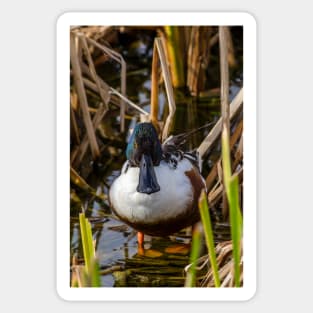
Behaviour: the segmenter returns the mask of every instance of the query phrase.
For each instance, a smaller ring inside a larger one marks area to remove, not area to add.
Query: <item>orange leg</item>
[[[144,243],[144,233],[140,232],[137,232],[137,237],[138,243],[139,245],[143,245]]]
[[[144,255],[144,233],[140,232],[137,232],[138,249],[138,253],[142,255]]]

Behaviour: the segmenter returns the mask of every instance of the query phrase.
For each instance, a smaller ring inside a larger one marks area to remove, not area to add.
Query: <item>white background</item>
[[[312,235],[312,153],[312,100],[310,94],[312,82],[312,23],[310,2],[300,0],[295,2],[279,1],[264,2],[248,1],[177,1],[159,0],[153,3],[142,1],[56,1],[30,1],[1,1],[0,16],[1,35],[0,72],[1,77],[0,100],[0,141],[1,147],[0,178],[0,210],[0,263],[0,306],[1,312],[18,312],[23,311],[42,312],[154,312],[176,310],[183,313],[198,310],[209,312],[262,312],[266,310],[312,311],[312,261],[311,257]],[[175,302],[141,303],[65,302],[58,297],[55,290],[56,279],[55,212],[55,149],[56,145],[55,138],[55,23],[58,16],[65,11],[150,10],[220,11],[247,11],[254,15],[258,24],[258,249],[258,290],[254,298],[247,302],[223,302],[181,303]]]

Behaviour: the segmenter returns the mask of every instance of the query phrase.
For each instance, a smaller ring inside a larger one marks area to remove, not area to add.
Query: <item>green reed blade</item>
[[[91,225],[87,218],[85,218],[86,228],[87,241],[89,254],[89,260],[93,259],[95,256],[93,241],[92,236],[92,232]]]
[[[185,287],[196,287],[196,262],[199,257],[201,244],[201,238],[200,225],[196,224],[193,231],[192,242],[190,258],[191,267],[188,270],[185,282]]]
[[[87,231],[90,229],[87,229],[88,222],[85,217],[85,215],[84,213],[80,213],[79,216],[80,225],[81,235],[83,250],[84,258],[87,271],[88,271],[90,264],[90,257],[93,247],[90,246],[90,243],[88,239],[88,235]]]
[[[235,286],[240,288],[240,265],[241,247],[242,225],[242,218],[239,206],[238,189],[238,176],[234,176],[230,178],[229,197],[230,215],[231,233],[233,245],[234,270],[235,282]]]
[[[96,258],[92,258],[89,271],[89,278],[90,282],[89,286],[92,287],[99,287],[101,286],[100,271],[99,263],[97,259]]]
[[[101,286],[100,275],[99,264],[96,258],[94,248],[92,236],[92,232],[91,225],[87,218],[86,218],[84,213],[80,213],[79,217],[82,243],[85,265],[85,272],[80,277],[82,282],[82,286],[87,287],[97,287]]]
[[[202,191],[199,200],[199,207],[202,223],[204,228],[204,232],[206,241],[206,244],[208,248],[211,266],[213,271],[213,275],[215,284],[216,287],[220,287],[220,280],[218,272],[218,265],[217,265],[215,249],[213,237],[213,232],[210,215],[209,214],[209,210],[205,191],[203,189]]]
[[[230,147],[229,138],[226,127],[227,126],[223,125],[222,136],[222,158],[223,170],[224,186],[227,194],[229,194],[229,181],[231,177],[231,168],[230,151]]]
[[[242,226],[242,217],[240,208],[239,203],[239,197],[238,176],[231,176],[231,163],[230,159],[229,138],[225,127],[224,126],[222,136],[222,158],[223,166],[224,184],[229,205],[230,215],[231,233],[233,248],[234,271],[235,281],[235,286],[240,288],[240,262],[241,248]]]

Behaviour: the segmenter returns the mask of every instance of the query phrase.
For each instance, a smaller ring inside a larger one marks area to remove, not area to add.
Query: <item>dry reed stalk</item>
[[[79,106],[78,102],[78,98],[77,93],[71,90],[70,93],[70,101],[71,107],[72,107],[74,111],[77,111]]]
[[[105,105],[106,110],[108,110],[108,103],[110,99],[110,96],[108,92],[104,92],[104,91],[101,87],[100,81],[95,69],[91,55],[89,51],[86,39],[82,34],[80,34],[78,35],[81,41],[84,52],[87,59],[90,74],[96,85],[98,90],[97,90],[102,100],[104,107]]]
[[[233,270],[232,249],[232,241],[227,241],[219,243],[216,247],[217,261],[219,269],[219,275],[221,282],[221,287],[235,287],[234,274]],[[214,287],[213,272],[211,268],[210,269],[204,278],[201,282],[200,287]],[[240,284],[242,287],[243,281],[243,273],[240,278]],[[241,273],[243,266],[243,259],[241,256]]]
[[[187,69],[187,85],[191,94],[195,96],[198,96],[200,92],[204,90],[205,84],[205,72],[207,68],[209,62],[210,54],[210,46],[208,43],[210,37],[211,31],[211,27],[197,26],[192,26],[191,29],[188,52]]]
[[[81,26],[71,26],[70,29],[72,31],[79,31],[79,32],[84,34],[87,37],[92,37],[95,41],[104,37],[110,32],[114,29],[113,28],[112,26],[85,26],[79,25]]]
[[[110,97],[110,101],[108,102],[118,107],[119,109],[120,105],[120,98],[111,94],[110,88],[107,84],[107,90],[105,86],[105,89],[100,79],[101,88],[103,89],[103,92],[107,92]],[[95,83],[94,83],[88,79],[83,77],[83,81],[86,88],[96,93],[98,92],[98,89]],[[91,108],[89,109],[96,112],[97,110],[98,109]],[[103,83],[106,84],[104,81]]]
[[[221,198],[223,191],[223,186],[220,184],[216,185],[216,188],[212,189],[210,192],[208,196],[208,200],[210,207],[213,207]]]
[[[94,80],[95,84],[95,90],[100,96],[102,100],[102,104],[96,112],[92,121],[93,128],[95,132],[103,117],[108,111],[108,103],[110,100],[109,86],[102,81],[97,74],[95,69],[91,55],[89,51],[85,37],[80,33],[76,33],[83,50],[84,50],[86,58],[87,58],[88,66],[81,62],[80,66],[83,74],[87,72],[90,77]],[[75,168],[79,165],[83,158],[87,150],[88,146],[88,136],[85,135],[79,147],[72,153],[71,158],[71,163]],[[85,84],[85,80],[82,76],[83,83]]]
[[[196,93],[197,87],[197,74],[198,76],[197,65],[198,64],[197,60],[199,53],[199,40],[197,40],[199,36],[199,30],[200,26],[193,26],[191,29],[190,41],[189,46],[188,52],[187,79],[187,85],[189,88],[190,93],[194,95]]]
[[[70,119],[71,133],[71,137],[76,144],[80,144],[80,141],[79,130],[76,122],[74,110],[73,109],[71,105],[70,110]]]
[[[230,67],[235,67],[237,63],[235,58],[234,47],[232,38],[231,34],[230,29],[229,27],[226,27],[226,33],[228,40],[228,63]],[[210,39],[209,45],[211,49],[219,40],[219,32],[216,32]]]
[[[197,151],[199,152],[199,156],[202,158],[206,153],[212,146],[220,135],[221,134],[222,124],[222,118],[220,118],[210,132],[202,142],[198,148]],[[230,119],[231,121],[241,107],[243,102],[243,90],[241,87],[241,89],[237,94],[229,106],[230,108]]]
[[[153,51],[152,65],[151,76],[151,99],[150,104],[151,102],[150,117],[151,121],[156,128],[159,129],[158,122],[158,97],[159,87],[158,89],[159,68],[158,55],[157,51],[156,44],[154,44]]]
[[[120,265],[114,265],[110,267],[102,270],[100,272],[101,275],[107,275],[117,271],[122,271],[126,268],[124,266]]]
[[[93,78],[92,73],[91,75],[89,67],[86,64],[82,62],[80,65],[81,67],[82,73],[87,76],[88,76],[88,78],[92,80]],[[100,82],[101,88],[105,89],[103,91],[106,93],[108,98],[109,98],[109,91],[110,87],[107,83],[103,81],[101,77],[97,75],[97,80]],[[84,78],[83,79],[84,81]]]
[[[221,181],[218,181],[212,188],[209,193],[208,196],[208,200],[210,207],[213,207],[214,206],[221,200],[224,193],[224,189],[223,185]],[[242,182],[243,176],[243,168],[240,168],[233,173],[234,176],[238,176],[239,182]],[[222,210],[223,217],[226,218],[228,212],[224,210]]]
[[[112,94],[111,89],[115,90],[109,86],[106,82],[104,82],[100,76],[97,76],[98,81],[99,80],[102,89],[103,89],[102,93],[103,91],[109,99],[109,102],[119,107],[120,107],[120,101],[118,102],[114,99],[117,98],[120,100],[120,96],[112,97]],[[83,81],[85,86],[89,88],[91,90],[97,93],[98,91],[96,84],[95,84],[90,80],[85,77],[83,77]],[[89,77],[91,80],[92,78],[92,77],[88,67],[86,64],[82,63],[81,65],[82,73]]]
[[[219,44],[220,66],[221,90],[221,96],[220,94],[221,104],[221,111],[223,128],[224,128],[227,134],[228,138],[230,137],[230,130],[229,107],[229,79],[228,56],[228,43],[227,30],[227,26],[219,26]],[[228,215],[229,209],[227,197],[225,192],[223,192],[222,199],[222,214],[225,219]]]
[[[223,197],[222,202],[222,214],[225,219],[228,214],[228,203],[223,195],[225,194],[222,182],[223,181],[222,177],[221,156],[213,167],[206,179],[207,189],[208,191],[209,189],[208,200],[211,208]],[[235,145],[241,137],[242,139],[242,134],[243,120],[241,120],[236,126],[235,130],[231,137],[230,144],[230,151],[232,151]],[[217,182],[213,188],[212,187],[213,183],[217,180]],[[242,160],[238,158],[236,165]]]
[[[85,135],[78,149],[73,152],[71,158],[71,163],[74,167],[78,167],[79,163],[80,164],[84,157],[88,147],[88,137]],[[108,111],[105,106],[102,105],[96,112],[92,120],[93,128],[96,130],[105,115]]]
[[[72,268],[71,286],[72,287],[79,287],[79,288],[83,287],[83,283],[82,282],[81,277],[83,277],[85,268],[84,267],[83,265],[73,265]]]
[[[230,142],[230,146],[231,150],[232,150],[234,146],[238,141],[238,139],[242,136],[243,128],[243,119],[241,119],[236,125],[232,135],[231,134]]]
[[[217,162],[220,162],[220,158],[214,165],[210,172],[209,173],[206,179],[206,183],[207,189],[208,190],[210,191],[216,179],[218,173],[217,172]]]
[[[133,107],[137,110],[144,115],[148,116],[150,114],[140,107],[124,96],[116,90],[115,89],[110,87],[110,91],[111,95],[115,95],[117,96],[128,104]]]
[[[219,32],[216,32],[211,38],[209,43],[210,47],[212,47],[218,42],[219,36]]]
[[[221,162],[221,158],[219,158],[216,162],[208,175],[206,179],[206,185],[208,190],[211,190],[211,188],[217,177],[217,167],[220,162]],[[241,120],[236,126],[236,127],[231,137],[230,144],[230,149],[233,150],[234,146],[238,140],[242,133],[243,125],[243,120]]]
[[[184,26],[183,29],[184,45],[184,49],[183,47],[184,53],[184,59],[187,60],[188,56],[188,49],[190,44],[191,32],[192,26]]]
[[[100,77],[98,77],[100,81],[101,86],[104,90],[103,91],[108,93],[110,97],[110,103],[112,103],[120,107],[120,103],[117,103],[115,99],[116,98],[121,99],[121,98],[129,105],[140,112],[141,114],[146,115],[146,116],[150,114],[137,105],[127,98],[125,97],[115,89],[106,84]],[[97,92],[97,87],[94,83],[89,80],[85,78],[83,78],[84,85],[90,89],[95,92]],[[117,96],[114,98],[111,96]]]
[[[223,175],[222,162],[222,158],[220,162],[217,162],[217,171],[218,181],[221,182],[223,181]]]
[[[86,78],[82,78],[84,85],[89,88],[98,93],[105,105],[100,107],[96,112],[93,119],[93,126],[95,131],[108,110],[107,103],[112,99],[111,95],[116,95],[123,103],[127,103],[136,109],[144,115],[148,115],[148,113],[135,104],[129,100],[116,90],[110,87],[98,76],[93,65],[92,59],[90,54],[86,51],[86,55],[89,67],[83,63],[80,64],[82,72],[95,82],[94,83]],[[72,152],[71,159],[71,163],[75,168],[79,165],[83,158],[87,150],[88,146],[88,137],[85,136],[82,141],[79,147]],[[83,47],[86,49],[85,38],[81,37],[79,38],[83,38],[82,43]]]
[[[168,101],[169,110],[169,114],[166,120],[162,133],[162,142],[167,138],[171,127],[176,109],[172,84],[171,83],[170,74],[168,66],[166,60],[164,45],[163,40],[160,38],[155,38],[155,43],[158,53],[163,75],[166,92]]]
[[[227,30],[226,31],[227,26],[219,26],[219,34],[220,56],[220,65],[221,87],[221,107],[222,123],[226,128],[227,133],[228,137],[230,133],[229,106],[229,77],[228,60],[227,55],[228,57],[228,38],[226,34]]]
[[[85,86],[96,93],[98,93],[98,89],[97,85],[90,80],[84,77],[83,78],[83,82]],[[107,96],[110,101],[111,101],[110,92],[110,87],[106,83],[100,80],[100,83],[101,93],[107,93]],[[101,83],[103,82],[103,84]]]
[[[93,189],[77,172],[73,167],[70,167],[70,178],[71,182],[80,188],[88,192],[93,191]]]
[[[71,32],[70,37],[70,58],[73,71],[74,82],[77,94],[78,94],[79,101],[83,116],[83,118],[87,133],[90,145],[92,156],[94,160],[100,155],[99,147],[97,142],[90,115],[88,109],[88,103],[86,95],[82,78],[82,74],[80,66],[80,63],[78,59],[77,51],[75,43],[75,34]]]
[[[94,40],[90,38],[86,37],[86,40],[91,44],[98,48],[113,59],[119,63],[120,63],[121,67],[121,93],[125,98],[126,96],[126,63],[122,56],[119,53],[100,44]],[[125,113],[126,105],[123,99],[124,98],[121,98],[120,107],[120,119],[121,127],[120,125],[121,132],[125,132]]]
[[[71,164],[75,167],[77,167],[80,163],[84,157],[88,147],[88,137],[85,135],[81,142],[79,146],[74,149],[71,154]],[[93,126],[95,130],[96,130],[105,115],[108,111],[105,106],[101,105],[96,111],[92,121],[93,121]],[[107,93],[110,99],[110,102],[117,105],[121,104],[115,100],[110,96],[111,94],[110,87],[103,81],[102,81],[99,77],[102,91],[103,92]],[[83,78],[84,85],[90,89],[95,92],[98,92],[98,88],[96,84],[85,78]]]
[[[72,138],[73,137],[76,143],[76,144],[80,144],[80,140],[79,129],[76,122],[74,108],[77,107],[77,94],[72,92],[70,94],[70,102],[71,100],[70,109],[70,120],[71,130],[71,134],[73,134]]]
[[[235,67],[237,63],[235,58],[234,51],[233,41],[232,38],[229,26],[228,25],[225,29],[226,32],[227,42],[228,56],[227,54],[228,63],[230,67]]]

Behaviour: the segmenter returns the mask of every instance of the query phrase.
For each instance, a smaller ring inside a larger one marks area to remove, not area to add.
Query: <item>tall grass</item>
[[[87,218],[86,218],[84,213],[80,213],[79,217],[80,225],[81,237],[82,241],[84,258],[87,272],[89,271],[91,261],[94,256],[95,256],[93,244],[92,237],[91,225]]]
[[[213,272],[214,282],[216,287],[220,287],[220,281],[218,271],[218,265],[217,265],[215,249],[213,235],[213,231],[211,221],[209,214],[209,211],[206,194],[204,190],[203,189],[199,199],[199,208],[205,236],[206,244],[208,248],[210,261]]]
[[[94,245],[93,243],[91,225],[87,218],[86,218],[84,213],[80,213],[79,218],[80,225],[81,235],[83,250],[85,265],[82,277],[80,277],[81,285],[80,287],[101,287],[100,277],[99,266],[95,253]]]
[[[201,240],[201,232],[199,223],[197,224],[196,224],[193,230],[192,242],[190,258],[190,268],[188,269],[186,278],[185,283],[185,287],[195,287],[196,285],[196,266],[197,258],[198,260],[200,254]]]
[[[241,245],[243,221],[239,201],[239,192],[238,175],[232,175],[231,168],[230,149],[229,138],[225,124],[222,131],[222,153],[223,175],[224,188],[229,206],[229,212],[231,232],[231,243],[232,258],[227,265],[227,268],[230,274],[225,276],[225,271],[226,267],[221,267],[222,261],[223,258],[216,258],[216,248],[214,244],[214,238],[213,231],[206,194],[204,190],[202,192],[199,199],[199,207],[205,239],[208,250],[211,267],[207,277],[214,276],[214,287],[227,286],[225,285],[231,286],[240,287],[241,269],[241,261],[242,249]],[[197,262],[194,260],[195,254],[194,249],[199,245],[198,241],[199,241],[198,235],[194,234],[192,240],[192,248],[190,261],[191,263],[190,272],[189,276],[187,275],[185,286],[192,286],[196,280],[196,269],[194,265]],[[221,277],[229,277],[229,275],[233,278],[230,284],[226,281],[223,282]]]
[[[240,263],[241,247],[242,225],[242,217],[240,208],[239,203],[239,198],[238,177],[231,174],[231,169],[229,137],[225,125],[222,132],[222,154],[223,172],[224,186],[226,193],[229,206],[230,214],[231,233],[233,248],[234,271],[235,281],[235,286],[238,287],[240,286]]]

